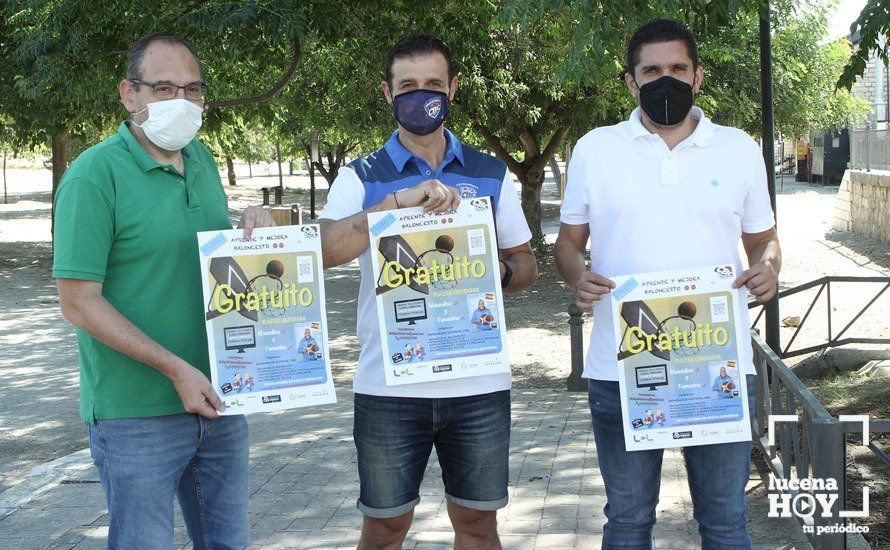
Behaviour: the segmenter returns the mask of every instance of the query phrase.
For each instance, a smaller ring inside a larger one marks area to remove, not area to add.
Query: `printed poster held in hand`
[[[212,384],[226,404],[225,414],[246,414],[336,402],[330,366],[319,227],[314,225],[255,228],[250,239],[243,238],[243,230],[198,232],[199,254],[202,270],[204,309],[210,358]]]
[[[483,375],[510,371],[507,347],[499,264],[491,197],[479,197],[462,201],[456,210],[443,213],[426,213],[419,207],[373,213],[368,216],[372,265],[378,276],[376,283],[376,299],[387,385],[398,385]]]
[[[740,361],[740,345],[748,345],[748,331],[741,321],[740,307],[744,305],[741,292],[731,286],[737,275],[733,266],[726,265],[691,269],[612,277],[616,285],[611,295],[626,450],[630,451],[743,441],[751,439],[746,378],[748,365]]]

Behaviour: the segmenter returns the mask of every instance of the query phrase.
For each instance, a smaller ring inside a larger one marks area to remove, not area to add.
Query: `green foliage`
[[[508,0],[500,16],[502,23],[516,23],[528,29],[549,20],[555,21],[562,26],[568,38],[566,55],[558,76],[560,80],[570,80],[581,84],[601,86],[623,73],[626,44],[633,32],[640,26],[654,19],[667,18],[682,20],[707,33],[711,33],[724,26],[738,13],[746,11],[752,12],[759,4],[754,0],[723,0],[719,1],[699,0],[630,0],[619,2],[604,0]]]
[[[850,90],[858,77],[865,72],[867,64],[872,52],[876,52],[885,65],[890,60],[886,37],[890,35],[890,7],[885,0],[868,0],[854,23],[850,27],[850,35],[859,34],[859,42],[858,47],[849,59],[837,81],[837,86]]]
[[[813,129],[827,129],[855,124],[865,118],[868,108],[866,103],[845,90],[835,90],[834,84],[850,54],[849,42],[845,38],[829,42],[824,41],[827,30],[830,2],[817,0],[803,2],[776,4],[772,13],[772,49],[775,128],[778,134],[793,137],[803,136]],[[706,74],[701,94],[697,101],[716,122],[740,128],[752,135],[759,136],[761,129],[760,61],[752,52],[759,52],[758,14],[740,11],[733,19],[732,25],[721,29],[700,44],[700,53]]]
[[[314,130],[318,132],[319,150],[322,157],[321,169],[330,184],[348,154],[355,155],[368,153],[380,147],[392,130],[393,120],[380,88],[380,64],[371,62],[374,55],[366,37],[336,37],[326,40],[317,38],[309,43],[299,71],[281,96],[270,106],[273,110],[271,126],[275,134],[281,137],[282,145],[288,156],[309,159],[310,133]]]
[[[615,123],[627,117],[635,102],[623,82],[625,46],[633,30],[658,16],[685,20],[698,36],[706,77],[698,103],[719,123],[737,126],[757,136],[760,126],[758,0],[487,0],[373,0],[339,3],[316,0],[275,0],[172,2],[111,0],[90,5],[78,0],[0,0],[0,143],[16,148],[43,143],[66,129],[71,133],[72,153],[112,132],[125,114],[118,103],[116,87],[124,75],[126,51],[139,36],[161,30],[176,33],[195,44],[202,58],[212,106],[200,135],[220,155],[252,161],[271,159],[278,143],[284,158],[307,158],[310,131],[318,131],[325,175],[329,180],[346,158],[378,149],[396,125],[380,88],[387,48],[409,32],[435,32],[448,43],[459,71],[459,86],[447,125],[466,142],[495,152],[521,180],[527,217],[538,234],[543,169],[565,139],[575,140],[594,127]],[[777,131],[789,136],[859,121],[868,107],[845,91],[831,89],[845,63],[859,68],[861,53],[871,47],[874,29],[886,33],[889,16],[879,0],[870,0],[858,23],[864,42],[852,58],[847,41],[824,42],[829,0],[778,0],[771,2]]]
[[[125,72],[127,50],[140,36],[161,30],[175,33],[194,43],[204,62],[205,79],[211,84],[213,98],[243,97],[259,93],[287,66],[292,43],[304,32],[303,2],[288,0],[270,0],[233,3],[229,2],[174,3],[150,1],[111,1],[87,4],[78,0],[46,0],[42,1],[9,1],[1,5],[5,36],[0,46],[4,64],[0,79],[0,101],[6,114],[14,119],[20,141],[41,142],[57,131],[67,127],[75,135],[102,135],[112,130],[123,113],[119,106],[116,89]],[[212,120],[208,129],[214,130]]]
[[[650,1],[638,0],[628,3],[552,0],[510,0],[502,15],[503,20],[517,19],[528,25],[540,25],[546,18],[562,20],[571,33],[564,65],[559,74],[560,79],[597,87],[603,105],[612,108],[613,113],[602,112],[601,122],[623,118],[633,105],[623,84],[603,87],[620,79],[624,69],[624,51],[631,34],[639,25],[658,17],[678,19],[687,23],[697,37],[701,60],[707,74],[697,102],[718,123],[739,127],[755,136],[760,134],[761,106],[759,44],[759,3],[755,1],[704,2],[697,0]],[[858,122],[864,118],[867,108],[865,103],[844,90],[834,92],[834,84],[850,54],[849,44],[844,40],[824,42],[832,0],[780,0],[771,2],[772,46],[776,130],[781,134],[792,136],[804,135],[812,128],[826,129]]]

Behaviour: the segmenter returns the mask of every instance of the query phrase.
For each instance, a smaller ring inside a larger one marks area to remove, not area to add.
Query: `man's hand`
[[[745,285],[754,296],[758,302],[764,303],[773,297],[777,293],[778,279],[778,274],[771,261],[765,260],[755,264],[743,272],[733,283],[733,288],[740,288]]]
[[[216,393],[208,379],[201,371],[190,365],[184,364],[172,379],[175,388],[187,412],[196,413],[207,418],[217,418],[220,412],[225,411],[225,405]]]
[[[585,269],[575,284],[573,289],[577,299],[577,306],[583,310],[591,310],[596,302],[600,300],[603,296],[615,288],[615,283],[608,278]]]
[[[398,205],[403,208],[418,206],[422,206],[425,212],[442,212],[456,209],[461,201],[457,189],[446,185],[436,179],[430,179],[410,188],[399,191],[396,194]]]
[[[244,209],[239,227],[244,229],[243,238],[250,238],[254,228],[267,227],[274,227],[276,224],[269,210],[259,206],[251,206]]]

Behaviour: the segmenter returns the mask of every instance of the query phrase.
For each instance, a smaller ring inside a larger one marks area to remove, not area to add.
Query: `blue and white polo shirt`
[[[446,128],[447,150],[440,166],[434,169],[403,146],[398,138],[398,131],[394,132],[383,148],[340,169],[329,193],[321,218],[335,220],[346,218],[380,202],[389,193],[414,186],[428,179],[437,179],[460,190],[461,197],[492,196],[495,204],[495,220],[499,249],[513,248],[531,240],[531,234],[522,211],[515,184],[505,164],[496,158],[464,145]],[[362,348],[354,381],[354,392],[363,394],[403,397],[456,397],[481,394],[509,389],[512,383],[509,373],[390,387],[386,386],[374,290],[376,277],[371,268],[370,249],[366,249],[359,258],[361,277],[357,321],[357,334]]]

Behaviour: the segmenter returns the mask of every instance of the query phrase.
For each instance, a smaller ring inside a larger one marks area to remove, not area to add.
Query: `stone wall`
[[[881,105],[881,112],[874,113],[876,97],[876,65],[879,61],[874,52],[868,60],[865,71],[855,80],[852,90],[853,94],[865,100],[872,109],[868,119],[878,123],[878,127],[883,128],[885,123],[887,123],[887,115],[886,108]],[[885,68],[884,72],[882,89],[880,91],[881,101],[886,103],[888,99],[887,88],[887,79],[890,78],[890,72]],[[864,123],[857,124],[857,128],[864,128]]]
[[[835,203],[834,219],[832,225],[835,230],[850,231],[877,239],[890,244],[890,171],[877,171],[867,172],[859,170],[846,170]]]

